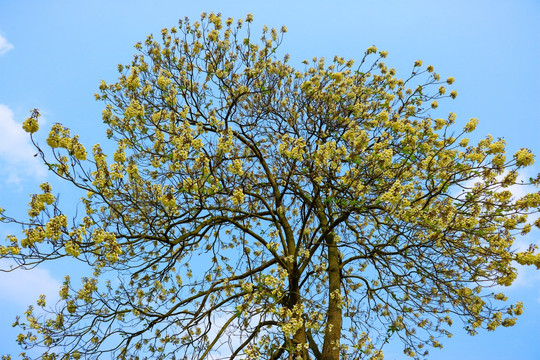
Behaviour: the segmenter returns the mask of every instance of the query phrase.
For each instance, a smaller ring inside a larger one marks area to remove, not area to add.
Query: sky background
[[[372,45],[390,52],[386,62],[404,78],[408,75],[415,60],[422,59],[425,65],[432,64],[442,77],[454,76],[458,99],[439,102],[440,108],[458,114],[456,132],[471,116],[481,119],[474,136],[482,137],[488,134],[506,139],[511,154],[523,146],[540,155],[540,0],[475,1],[357,1],[233,1],[122,1],[82,0],[74,1],[0,0],[0,206],[8,209],[10,214],[25,214],[30,193],[38,191],[39,183],[50,181],[55,191],[62,193],[62,203],[73,210],[79,195],[56,182],[34,156],[35,152],[20,125],[32,108],[39,108],[43,114],[41,140],[53,123],[61,123],[71,128],[88,147],[97,142],[106,143],[101,116],[102,104],[93,99],[101,79],[111,82],[117,78],[116,64],[130,62],[135,51],[133,45],[151,33],[158,34],[162,28],[175,26],[179,18],[198,19],[201,12],[221,12],[224,17],[244,17],[248,12],[254,15],[253,34],[258,34],[263,25],[279,28],[284,24],[289,28],[280,51],[291,54],[291,65],[301,66],[300,61],[316,56],[331,59],[335,55],[356,59],[361,58],[366,48]],[[433,360],[460,359],[538,359],[540,338],[540,272],[524,268],[514,285],[506,290],[512,301],[523,300],[526,312],[514,327],[470,337],[455,324],[454,338],[446,340],[444,350],[431,350]],[[14,342],[15,332],[10,326],[16,315],[21,313],[43,293],[54,299],[65,274],[76,274],[81,270],[66,262],[39,267],[35,270],[0,274],[0,354],[21,352]],[[393,346],[387,353],[386,359],[401,359],[406,357]],[[540,243],[537,231],[518,244]],[[19,229],[1,224],[0,238]],[[540,172],[540,166],[536,164],[527,176]]]

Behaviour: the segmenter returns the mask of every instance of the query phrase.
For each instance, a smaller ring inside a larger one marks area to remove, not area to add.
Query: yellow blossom
[[[64,247],[66,254],[68,254],[74,257],[77,257],[81,254],[80,249],[78,245],[71,241],[69,241],[65,243]]]
[[[530,150],[525,148],[522,148],[514,154],[514,158],[516,162],[516,165],[520,167],[529,166],[533,164],[534,164],[534,156]]]
[[[471,118],[467,124],[465,125],[464,130],[466,132],[470,132],[474,131],[479,122],[480,121],[476,118]]]
[[[162,75],[161,75],[158,77],[157,84],[161,89],[163,89],[167,88],[171,81],[169,78]]]
[[[368,54],[372,53],[376,53],[377,51],[377,47],[376,47],[373,45],[367,49],[366,53]]]
[[[242,160],[238,159],[235,159],[229,166],[229,171],[233,174],[239,175],[243,175],[244,173],[244,171],[242,167]]]
[[[87,154],[86,150],[83,145],[77,141],[72,143],[71,149],[70,149],[73,154],[77,160],[86,160],[87,156]]]
[[[23,128],[26,132],[30,133],[34,133],[39,130],[39,125],[37,119],[30,117],[31,118],[27,118],[23,123]]]
[[[231,203],[232,201],[233,205],[237,206],[243,203],[245,198],[245,195],[242,189],[240,188],[238,188],[234,190],[233,195],[231,198]]]

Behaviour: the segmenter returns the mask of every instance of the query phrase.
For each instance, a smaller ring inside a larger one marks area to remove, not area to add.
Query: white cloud
[[[5,105],[0,104],[0,177],[4,183],[17,185],[21,183],[24,178],[43,179],[46,175],[46,170],[44,166],[35,155],[36,151],[30,142],[29,135],[22,130],[22,125],[14,120],[14,113]]]
[[[229,358],[232,354],[247,338],[248,334],[239,332],[239,331],[233,327],[238,325],[237,321],[243,321],[243,319],[239,319],[234,321],[224,333],[220,336],[220,340],[216,344],[211,352],[206,356],[210,360],[216,360]],[[213,315],[210,330],[208,334],[209,340],[212,341],[227,322],[235,312],[235,310],[229,307]],[[249,317],[248,322],[251,329],[255,328],[262,320],[260,314],[254,314]],[[204,324],[203,328],[208,324]]]
[[[10,43],[2,36],[0,34],[0,55],[2,55],[6,53],[14,48],[14,46]]]
[[[35,268],[31,270],[17,270],[10,272],[0,272],[0,301],[10,303],[17,306],[21,306],[25,308],[27,305],[34,304],[41,294],[46,295],[48,305],[54,305],[59,299],[58,293],[61,286],[61,282],[51,276],[50,272],[46,269],[40,268]],[[4,260],[0,262],[0,268],[4,269],[9,268],[10,263]]]

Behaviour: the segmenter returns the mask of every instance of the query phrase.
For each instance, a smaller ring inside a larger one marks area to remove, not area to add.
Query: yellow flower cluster
[[[94,179],[92,183],[96,186],[102,188],[106,186],[110,182],[109,175],[109,171],[108,166],[106,160],[106,156],[103,152],[99,144],[95,144],[93,147],[93,156],[95,162],[96,170],[91,173]]]
[[[125,152],[125,146],[124,144],[120,144],[113,156],[113,160],[118,163],[124,163],[126,159]]]
[[[62,286],[59,292],[59,295],[61,299],[66,300],[69,296],[69,292],[70,276],[68,275],[66,275]]]
[[[475,130],[479,122],[480,121],[476,118],[471,118],[467,124],[465,125],[464,130],[464,131],[469,133]]]
[[[30,207],[27,214],[31,217],[36,217],[45,209],[46,205],[51,205],[55,201],[55,197],[50,193],[50,186],[46,183],[42,185],[42,189],[49,189],[42,194],[37,194],[32,196],[31,202],[29,203]]]
[[[403,190],[401,184],[399,180],[396,180],[392,185],[379,199],[381,201],[390,203],[394,204],[398,203],[401,200],[402,196],[402,192]]]
[[[6,241],[9,241],[12,245],[6,247],[2,245],[0,245],[0,255],[4,255],[11,254],[16,255],[20,253],[20,248],[17,244],[17,239],[16,237],[12,235],[8,235],[7,237],[6,235]]]
[[[540,192],[536,192],[538,193],[534,193],[528,194],[516,201],[516,206],[520,209],[525,210],[530,208],[539,207],[540,207]],[[540,219],[538,219],[536,224],[540,225]]]
[[[138,75],[140,70],[136,67],[132,67],[130,74],[125,80],[125,84],[127,89],[134,91],[138,88],[140,87],[140,81]]]
[[[98,228],[93,231],[92,235],[92,239],[95,245],[95,250],[100,253],[104,254],[107,260],[114,263],[119,260],[119,255],[122,254],[122,250],[120,246],[117,241],[115,234]]]
[[[330,167],[332,171],[339,172],[341,169],[342,159],[347,158],[347,150],[344,145],[337,147],[336,141],[329,141],[320,145],[318,149],[314,151],[313,155],[315,159],[315,166],[320,167]]]
[[[304,312],[304,305],[300,303],[295,305],[292,310],[287,308],[281,308],[281,313],[283,320],[281,325],[281,329],[285,337],[291,337],[295,335],[299,329],[304,326],[304,321],[302,316]]]
[[[110,177],[112,180],[121,179],[123,178],[124,174],[123,172],[124,168],[122,164],[118,163],[112,163],[109,167],[109,171]]]
[[[222,22],[221,17],[218,13],[217,15],[211,12],[212,13],[209,13],[207,17],[210,23],[211,23],[214,25],[215,29],[220,30],[222,27]],[[202,15],[201,18],[203,18]],[[232,18],[231,21],[232,23]]]
[[[539,271],[540,269],[540,254],[535,254],[527,251],[525,252],[517,253],[514,258],[516,262],[522,265],[534,265]]]
[[[73,241],[69,241],[64,244],[64,249],[66,253],[66,254],[70,255],[74,257],[78,257],[79,256],[81,252],[79,246],[75,243]]]
[[[534,156],[532,152],[528,149],[524,148],[522,148],[514,154],[514,158],[518,167],[522,167],[529,166],[534,164]]]
[[[348,142],[349,146],[351,146],[353,150],[351,151],[354,153],[359,153],[365,150],[368,143],[368,137],[367,133],[364,129],[360,129],[359,125],[356,122],[352,122],[349,126],[348,130],[343,134],[343,139]]]
[[[366,54],[376,53],[377,51],[377,47],[373,45],[366,50]]]
[[[41,226],[38,226],[24,230],[24,233],[26,237],[21,240],[21,246],[24,248],[30,247],[36,243],[42,243],[45,238],[45,232]]]
[[[134,163],[129,163],[127,167],[126,166],[126,171],[131,181],[134,181],[140,178],[139,171],[137,165]]]
[[[144,116],[144,108],[136,99],[132,99],[128,107],[125,108],[124,115],[128,120],[131,119],[140,117]]]
[[[301,137],[294,139],[287,134],[286,134],[281,138],[281,142],[278,146],[278,151],[284,156],[288,158],[293,160],[302,161],[305,150],[306,144],[305,140]]]
[[[229,128],[229,131],[221,136],[218,140],[217,146],[217,150],[223,154],[225,154],[230,153],[232,149],[234,144],[233,141],[233,134],[231,130]]]
[[[388,166],[392,163],[393,155],[393,150],[389,148],[382,150],[378,155],[380,160],[383,162],[384,166]]]
[[[506,143],[504,139],[501,139],[489,145],[489,152],[493,154],[503,154],[505,151],[505,147]]]
[[[218,40],[219,36],[219,32],[216,30],[212,30],[208,33],[207,37],[210,41],[215,42]]]
[[[82,288],[78,291],[77,296],[78,299],[83,300],[88,303],[91,301],[93,292],[97,291],[97,279],[93,278],[83,278],[83,284]]]
[[[78,160],[86,160],[87,155],[86,150],[82,144],[80,144],[78,135],[70,138],[70,131],[66,128],[60,124],[54,124],[51,129],[48,136],[47,140],[47,144],[52,148],[63,148],[65,149]]]
[[[244,172],[241,159],[235,159],[229,166],[228,168],[231,173],[236,175],[240,175],[240,176],[244,174]]]
[[[244,203],[245,198],[245,194],[244,194],[242,189],[240,188],[238,188],[234,190],[233,195],[230,199],[233,204],[233,205],[237,206],[243,203]]]
[[[47,223],[45,229],[45,236],[53,240],[58,240],[62,233],[62,229],[67,227],[67,217],[63,214],[50,218]]]
[[[177,205],[175,197],[170,193],[163,194],[160,198],[161,203],[167,208],[171,209],[175,209]]]
[[[39,127],[39,125],[37,119],[33,117],[28,117],[23,123],[23,128],[26,132],[30,133],[34,133],[38,131]]]
[[[435,130],[439,130],[441,129],[447,124],[446,120],[439,118],[437,118],[434,120],[435,124],[434,128]]]
[[[157,84],[159,88],[164,89],[166,89],[169,85],[171,83],[171,79],[165,76],[161,75],[160,75],[157,80]]]

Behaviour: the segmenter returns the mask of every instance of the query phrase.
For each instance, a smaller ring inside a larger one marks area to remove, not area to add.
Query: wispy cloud
[[[8,40],[1,35],[0,36],[0,56],[3,55],[14,48],[14,46],[10,43],[7,41]]]
[[[34,304],[41,294],[45,294],[48,304],[53,305],[59,298],[58,292],[61,286],[61,282],[54,278],[47,269],[41,268],[37,268],[30,270],[16,270],[12,272],[0,272],[0,301],[5,302],[24,307],[31,304]],[[4,269],[9,268],[9,262],[4,260],[0,263],[0,267]]]
[[[42,179],[46,176],[46,169],[40,162],[38,158],[34,157],[36,152],[30,143],[28,134],[23,131],[22,124],[15,121],[13,112],[5,105],[0,104],[0,178],[6,184],[20,184],[25,178]]]

